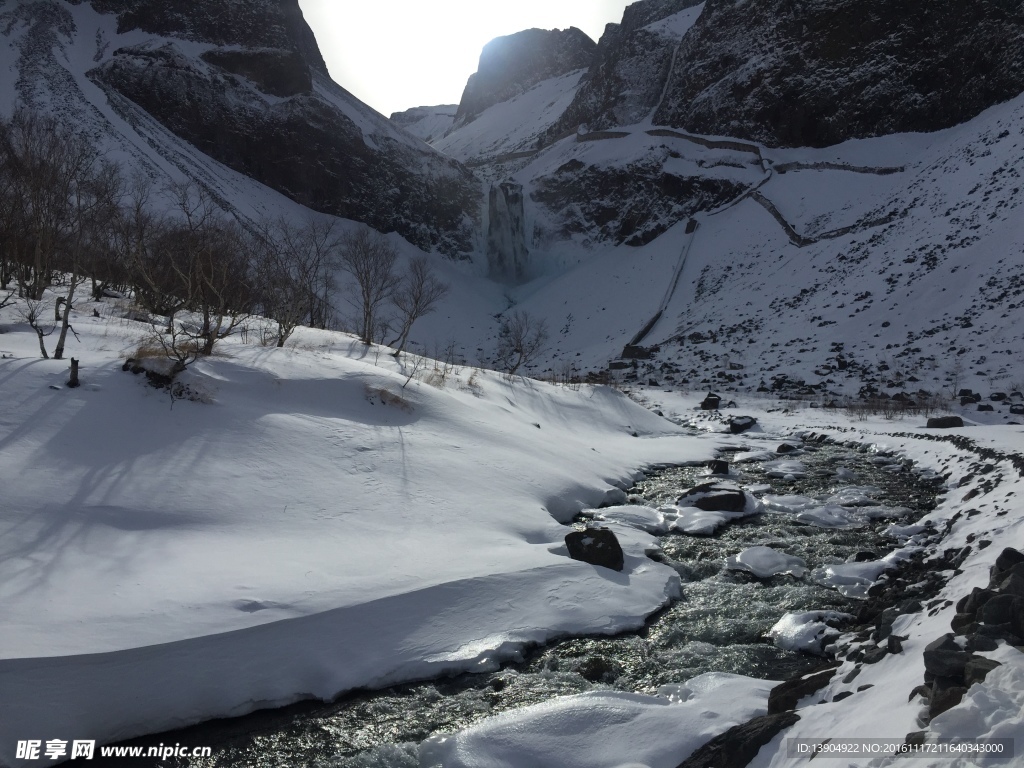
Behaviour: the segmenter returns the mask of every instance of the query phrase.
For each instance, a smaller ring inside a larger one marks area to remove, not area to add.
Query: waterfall
[[[503,282],[517,283],[526,280],[529,264],[529,253],[526,246],[524,203],[522,184],[506,181],[491,186],[489,194],[487,252],[490,277]]]

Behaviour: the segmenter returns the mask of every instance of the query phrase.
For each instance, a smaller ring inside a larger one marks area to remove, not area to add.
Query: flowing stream
[[[682,597],[649,619],[642,631],[614,637],[585,637],[562,640],[531,651],[493,673],[460,676],[346,695],[331,703],[309,702],[141,739],[134,743],[212,745],[214,757],[162,764],[193,768],[314,766],[338,768],[417,768],[417,744],[434,733],[459,730],[487,716],[560,696],[603,688],[652,693],[662,684],[682,682],[706,671],[724,671],[779,681],[820,665],[821,658],[778,649],[765,636],[784,613],[828,609],[856,613],[857,602],[811,580],[782,575],[761,579],[725,568],[725,557],[761,544],[804,559],[810,568],[869,556],[874,560],[896,545],[881,533],[891,522],[912,522],[934,507],[937,481],[862,448],[826,444],[804,446],[798,457],[808,469],[803,478],[769,478],[761,462],[733,465],[743,487],[771,486],[771,493],[824,496],[848,485],[876,486],[875,500],[885,506],[911,509],[901,521],[878,519],[857,530],[826,529],[798,523],[792,513],[770,511],[729,524],[710,537],[671,533],[661,537],[662,559],[682,576]],[[653,471],[629,491],[632,501],[656,506],[674,501],[681,491],[706,480],[704,467],[677,467]],[[840,467],[855,473],[857,482],[836,479]],[[779,443],[758,442],[771,450]]]

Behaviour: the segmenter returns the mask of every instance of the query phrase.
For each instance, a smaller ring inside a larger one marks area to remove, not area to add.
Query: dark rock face
[[[667,150],[663,157],[656,156],[621,167],[589,166],[578,160],[570,160],[551,174],[537,179],[530,199],[552,211],[554,220],[563,222],[561,231],[553,234],[565,239],[577,234],[586,234],[599,241],[638,246],[650,242],[678,222],[688,219],[696,212],[715,208],[739,195],[746,187],[730,181],[702,176],[681,176],[664,168],[669,159]]]
[[[641,120],[657,107],[678,41],[669,31],[646,27],[676,13],[699,4],[700,0],[642,0],[627,6],[621,24],[609,24],[597,45],[593,63],[568,109],[543,138],[550,141],[585,124],[592,130],[630,124]]]
[[[297,0],[208,0],[200,4],[190,0],[88,0],[98,12],[118,14],[118,33],[138,30],[157,35],[210,43],[222,46],[242,46],[258,49],[278,49],[298,54],[308,67],[325,74],[327,70],[312,31],[306,23]],[[87,0],[68,0],[77,5]]]
[[[490,106],[506,101],[526,91],[542,81],[588,67],[591,62],[596,45],[585,33],[573,26],[566,30],[552,30],[530,29],[492,40],[482,51],[477,72],[470,76],[463,94],[455,120],[455,127],[465,125]]]
[[[613,532],[606,528],[590,528],[584,531],[574,531],[566,535],[565,540],[571,558],[594,565],[605,567],[617,571],[622,571],[624,564],[624,555],[620,545]]]
[[[302,93],[309,93],[312,89],[312,77],[309,68],[298,53],[284,50],[263,50],[251,51],[229,50],[211,50],[200,56],[204,61],[231,73],[245,77],[255,84],[262,92],[281,97],[286,97]]]
[[[187,55],[172,41],[119,49],[88,76],[106,90],[113,106],[131,123],[135,104],[173,133],[216,160],[316,210],[367,223],[381,232],[396,231],[421,248],[456,256],[473,250],[479,218],[480,187],[469,170],[392,128],[389,123],[327,78],[318,52],[307,45],[305,25],[294,1],[188,4],[189,12],[172,12],[180,4],[135,1],[119,13],[119,26],[233,45],[242,39],[248,48],[210,50],[200,58]],[[285,102],[265,99],[260,92],[286,98]]]
[[[755,718],[747,722],[729,729],[705,744],[693,753],[677,768],[714,768],[746,766],[755,758],[762,747],[774,739],[776,735],[798,722],[801,718],[793,712],[784,712]]]
[[[827,146],[847,139],[908,131],[930,131],[958,124],[1024,91],[1024,5],[996,0],[748,0],[709,0],[697,24],[683,40],[665,99],[654,121],[703,133],[735,136],[778,146]]]

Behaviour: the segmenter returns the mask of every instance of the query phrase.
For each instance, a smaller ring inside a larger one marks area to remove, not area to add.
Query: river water
[[[856,613],[856,602],[810,580],[782,575],[760,580],[749,574],[725,569],[725,558],[751,546],[764,545],[804,559],[810,568],[872,554],[876,559],[895,545],[881,533],[893,520],[878,520],[859,530],[834,530],[799,524],[791,513],[769,512],[729,524],[711,536],[668,535],[661,537],[662,559],[681,575],[682,597],[650,619],[642,631],[620,636],[571,638],[538,648],[493,673],[461,676],[348,695],[328,704],[309,702],[141,739],[137,743],[212,745],[213,758],[160,764],[193,768],[327,766],[334,768],[417,768],[417,744],[432,734],[461,729],[489,715],[559,696],[603,688],[652,693],[662,684],[678,683],[710,670],[781,680],[819,665],[821,658],[778,649],[765,636],[784,613],[826,609]],[[808,444],[798,456],[808,471],[802,478],[769,478],[761,461],[734,465],[734,476],[747,488],[771,486],[771,493],[824,496],[850,484],[876,486],[875,500],[883,505],[911,509],[901,523],[915,520],[934,507],[936,481],[862,447]],[[674,501],[681,491],[705,480],[703,467],[677,467],[653,471],[629,491],[632,501],[655,506]],[[840,466],[856,474],[856,483],[836,480]],[[760,443],[772,450],[778,443]]]

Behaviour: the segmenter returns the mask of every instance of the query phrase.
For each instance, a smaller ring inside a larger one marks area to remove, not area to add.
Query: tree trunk
[[[75,291],[79,281],[79,277],[76,272],[72,275],[64,310],[61,331],[55,350],[54,359],[62,359],[66,338],[70,325],[70,312]]]
[[[66,385],[70,388],[76,388],[80,386],[79,377],[79,362],[76,358],[71,358],[70,378]]]

